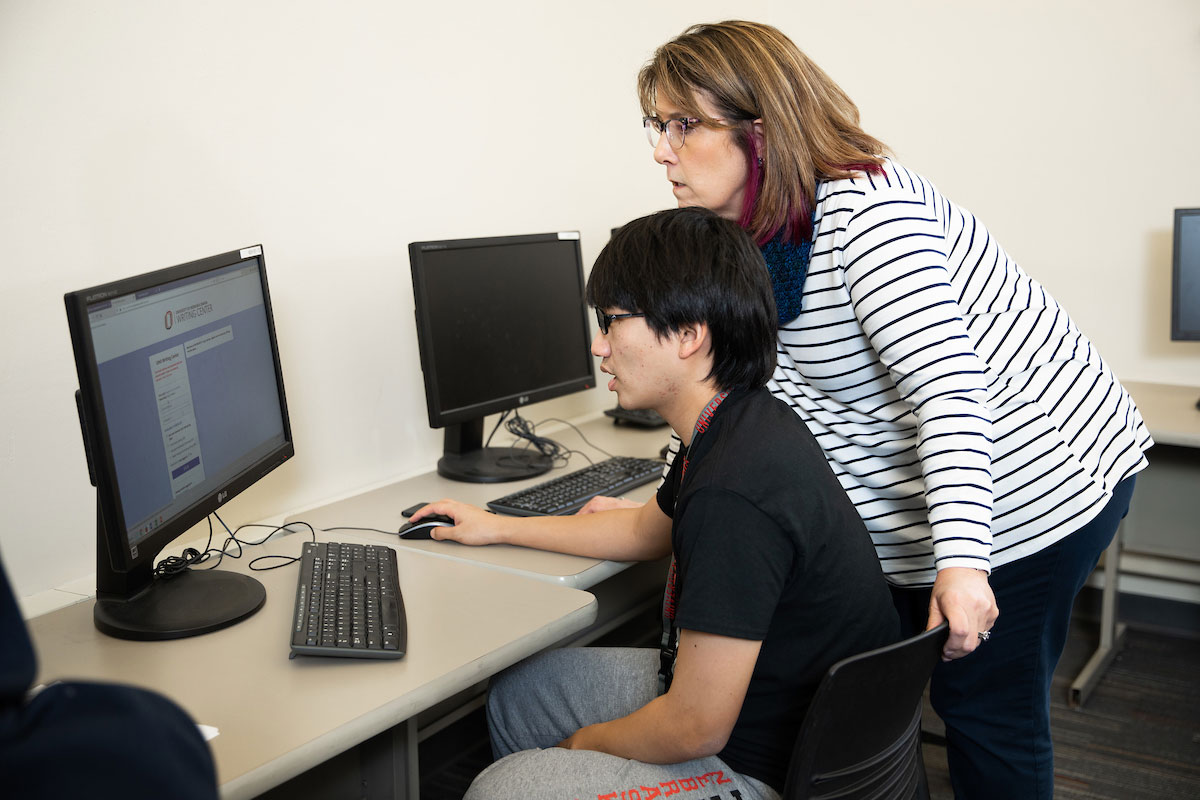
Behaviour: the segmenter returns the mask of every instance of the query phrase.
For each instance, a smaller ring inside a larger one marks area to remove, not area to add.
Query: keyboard
[[[613,419],[615,423],[622,423],[638,427],[655,428],[668,425],[667,421],[653,409],[627,409],[618,405],[614,408],[605,410],[604,413]]]
[[[399,659],[405,654],[407,634],[405,610],[399,585],[396,552],[389,547],[331,542],[305,542],[301,556],[291,641],[292,654],[362,658]]]
[[[491,501],[486,505],[498,513],[520,516],[559,515],[574,513],[593,497],[600,495],[616,495],[660,478],[665,462],[655,459],[628,457],[614,457]]]

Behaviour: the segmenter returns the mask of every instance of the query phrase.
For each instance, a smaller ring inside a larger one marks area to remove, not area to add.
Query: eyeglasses
[[[595,307],[595,312],[598,325],[601,334],[607,335],[611,324],[615,320],[620,319],[647,316],[643,312],[634,313],[606,314],[599,307]]]
[[[687,131],[691,128],[703,124],[701,119],[684,117],[662,120],[655,116],[648,116],[643,118],[643,124],[649,143],[656,148],[658,144],[660,135],[665,133],[672,149],[677,150],[683,148]]]

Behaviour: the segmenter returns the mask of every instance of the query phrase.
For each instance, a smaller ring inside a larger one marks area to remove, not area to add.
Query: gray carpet
[[[1135,630],[1128,631],[1125,649],[1110,666],[1082,709],[1071,709],[1066,700],[1069,685],[1091,655],[1099,636],[1096,624],[1076,621],[1055,677],[1052,698],[1052,728],[1055,745],[1055,797],[1059,800],[1197,800],[1200,796],[1200,640]],[[926,743],[924,750],[932,800],[949,800],[953,797],[947,773],[944,747]],[[941,724],[927,707],[925,729],[938,733]]]

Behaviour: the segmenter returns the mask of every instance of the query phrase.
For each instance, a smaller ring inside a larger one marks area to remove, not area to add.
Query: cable
[[[362,531],[373,532],[391,535],[396,535],[396,531],[385,530],[366,527],[337,526],[320,529],[323,533],[335,531]]]
[[[536,424],[539,426],[551,422],[557,422],[568,426],[577,433],[584,443],[601,453],[608,458],[616,457],[613,454],[596,445],[586,437],[580,428],[568,421],[558,418],[547,418]],[[570,450],[569,453],[579,453],[585,455],[580,451],[574,450]]]
[[[591,442],[575,424],[560,418],[548,418],[536,423],[532,423],[520,415],[519,410],[513,409],[502,413],[493,428],[483,446],[488,447],[501,425],[513,436],[524,443],[524,447],[536,449],[539,453],[552,459],[556,467],[564,467],[568,465],[571,456],[575,454],[581,455],[591,464],[595,463],[593,459],[582,451],[568,448],[557,441],[537,434],[536,429],[540,426],[550,422],[557,422],[571,428],[587,445],[608,458],[613,458],[614,455]]]
[[[232,531],[215,511],[208,517],[209,535],[203,551],[188,547],[178,556],[166,556],[155,566],[153,573],[156,578],[167,579],[213,560],[212,566],[202,568],[207,570],[217,568],[225,557],[236,559],[243,557],[244,548],[263,544],[280,531],[292,532],[290,526],[297,525],[307,527],[312,535],[312,541],[316,541],[315,529],[308,522],[298,521],[277,526],[255,523],[245,524]],[[299,560],[299,557],[269,554],[254,558],[247,564],[250,571],[263,571],[280,568]],[[212,520],[214,516],[229,535],[219,549],[212,548],[213,531]],[[271,531],[259,541],[249,541],[238,538],[238,533],[247,528],[267,528]],[[282,563],[264,567],[258,565],[261,561],[283,559]],[[228,551],[230,544],[237,544],[236,552]]]
[[[506,424],[506,428],[513,436],[528,442],[543,455],[556,460],[563,458],[565,448],[557,442],[549,438],[538,436],[535,431],[536,426],[520,416],[519,412],[514,411],[512,418]]]
[[[510,412],[511,411],[505,410],[499,417],[495,425],[483,445],[484,449],[490,446],[493,437],[501,425],[507,418]]]
[[[163,558],[152,570],[153,577],[161,579],[169,579],[189,569],[194,565],[202,564],[209,559],[209,548],[212,542],[213,532],[211,517],[207,517],[209,531],[207,540],[203,553],[192,548],[187,548],[178,556],[170,556]]]

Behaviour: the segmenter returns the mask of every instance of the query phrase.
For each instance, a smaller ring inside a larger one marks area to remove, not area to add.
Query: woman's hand
[[[932,591],[927,630],[936,627],[945,619],[949,622],[950,628],[949,636],[943,650],[943,661],[949,661],[970,654],[981,642],[979,632],[989,632],[997,619],[999,611],[985,572],[971,568],[949,567],[938,572]]]
[[[603,496],[597,496],[592,498],[582,507],[576,513],[579,515],[624,508],[637,508],[644,504],[622,498],[618,498]]]

